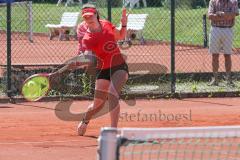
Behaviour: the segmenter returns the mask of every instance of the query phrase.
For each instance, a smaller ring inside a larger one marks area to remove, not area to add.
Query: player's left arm
[[[119,31],[115,26],[114,35],[116,40],[123,40],[125,38],[127,31],[127,19],[126,8],[123,8],[122,11],[121,24],[121,28]]]
[[[82,43],[83,38],[85,34],[86,33],[88,28],[85,22],[83,22],[79,24],[77,28],[77,32],[78,44],[78,54],[82,54],[80,53],[84,52],[85,49]]]

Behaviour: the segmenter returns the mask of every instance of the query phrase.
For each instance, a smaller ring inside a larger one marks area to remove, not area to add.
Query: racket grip
[[[84,56],[78,56],[76,57],[75,57],[66,62],[66,65],[59,69],[55,72],[52,74],[61,74],[67,70],[73,69],[77,69],[76,68],[81,66],[83,67],[87,65],[90,65],[91,63],[90,59],[88,58],[90,57]]]

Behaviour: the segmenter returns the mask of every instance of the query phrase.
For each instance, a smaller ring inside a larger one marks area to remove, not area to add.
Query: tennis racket
[[[50,89],[50,82],[49,78],[50,74],[45,73],[47,74],[41,73],[43,74],[35,74],[26,79],[23,84],[22,89],[22,94],[25,99],[29,101],[37,101],[39,100],[47,94],[49,94],[48,93]]]
[[[29,101],[37,101],[41,99],[47,95],[50,90],[51,86],[55,85],[59,82],[54,80],[59,79],[64,72],[69,70],[87,66],[90,65],[91,61],[87,56],[83,55],[84,56],[80,55],[82,56],[77,56],[67,61],[63,67],[59,69],[55,72],[51,73],[43,73],[35,74],[27,78],[24,82],[22,86],[21,92],[24,98]]]

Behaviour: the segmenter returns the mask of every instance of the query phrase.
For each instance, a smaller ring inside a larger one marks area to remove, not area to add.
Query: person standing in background
[[[225,62],[226,76],[227,84],[229,85],[233,85],[233,83],[231,77],[232,60],[231,59],[232,50],[233,36],[234,36],[233,31],[233,27],[235,23],[235,17],[239,15],[238,5],[238,1],[236,0],[210,0],[209,5],[208,13],[208,17],[211,21],[210,37],[209,42],[209,52],[212,56],[212,64],[213,76],[212,81],[208,84],[211,85],[218,85],[219,81],[218,73],[219,65],[219,55],[222,49],[224,54]]]

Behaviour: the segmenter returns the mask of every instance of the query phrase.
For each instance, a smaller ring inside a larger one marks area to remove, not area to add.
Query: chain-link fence
[[[129,29],[126,39],[130,40],[132,44],[131,48],[121,51],[126,55],[130,73],[130,77],[126,86],[124,92],[128,94],[141,94],[146,97],[153,94],[162,95],[170,93],[208,93],[219,92],[223,93],[232,92],[238,92],[240,85],[238,82],[238,53],[239,41],[238,43],[239,24],[237,17],[233,28],[234,32],[232,59],[232,77],[234,85],[228,85],[224,78],[225,73],[224,56],[220,54],[219,69],[219,85],[208,85],[212,77],[212,56],[208,53],[209,47],[209,35],[211,27],[208,17],[209,2],[204,0],[179,0],[175,1],[167,0],[107,0],[105,1],[90,1],[97,6],[101,18],[109,20],[118,27],[120,26],[121,8],[124,6],[128,8],[129,17],[133,17],[130,22],[136,29]],[[58,25],[63,17],[64,13],[80,13],[80,7],[88,1],[68,1],[33,1],[15,2],[11,4],[11,91],[12,95],[18,96],[21,91],[21,85],[26,77],[38,72],[51,72],[64,63],[65,61],[78,54],[78,42],[76,38],[76,26],[63,33],[64,38],[59,36],[59,30],[54,32],[49,29],[49,25]],[[49,95],[92,95],[93,80],[89,80],[91,77],[84,73],[84,70],[76,70],[62,78],[60,87],[50,92]],[[7,15],[7,7],[6,3],[0,3],[0,48],[1,46],[0,54],[1,78],[0,89],[1,95],[5,95],[7,90],[7,22],[9,22]],[[80,14],[76,23],[82,22]],[[175,5],[174,9],[170,7]]]
[[[233,2],[226,2],[226,4],[222,4],[222,2],[218,2],[218,4],[213,3],[209,5],[210,1],[190,1],[180,2],[176,1],[175,20],[176,40],[175,63],[175,71],[177,76],[176,81],[176,92],[206,93],[221,92],[219,93],[228,92],[238,92],[239,90],[238,76],[239,68],[239,58],[238,54],[239,42],[238,36],[239,32],[239,21],[237,16],[235,19],[235,25],[228,22],[229,21],[234,21],[232,16],[230,19],[223,16],[219,18],[217,14],[218,11],[224,11],[226,14],[238,12],[237,1]],[[211,82],[213,75],[214,77],[213,71],[217,64],[217,60],[212,60],[216,55],[212,53],[220,53],[219,58],[219,67],[217,76],[218,82],[216,83]],[[226,68],[228,71],[231,64],[232,63],[231,71],[233,72],[231,76],[226,73]],[[226,58],[226,54],[231,54],[231,61]],[[233,46],[231,49],[231,45],[229,42],[233,38]],[[209,15],[213,15],[219,19],[214,19]],[[213,24],[213,21],[217,21],[218,25]],[[214,33],[216,28],[218,33]],[[233,32],[233,37],[228,37],[232,34]]]

